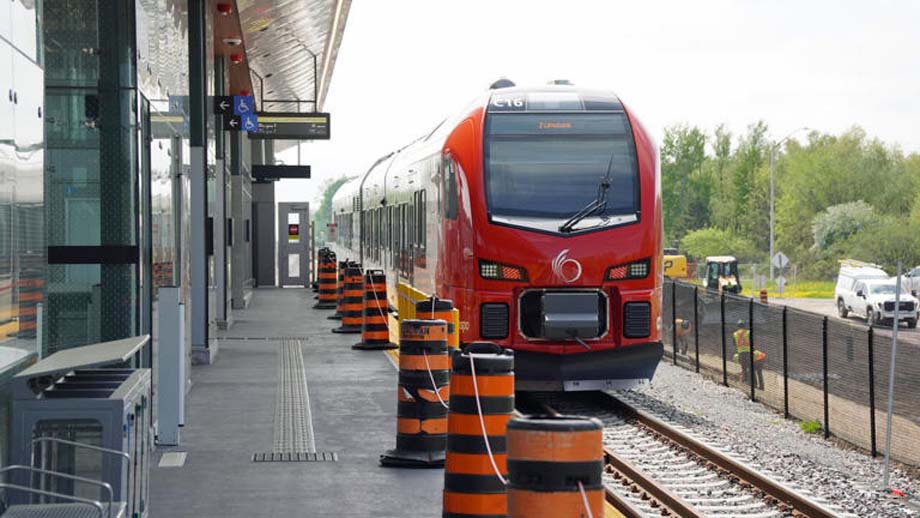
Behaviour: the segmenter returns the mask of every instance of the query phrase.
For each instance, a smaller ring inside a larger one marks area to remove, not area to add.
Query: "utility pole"
[[[775,162],[775,153],[777,148],[799,131],[810,129],[807,127],[800,127],[790,133],[781,140],[772,144],[770,148],[770,173],[769,177],[770,183],[770,201],[769,246],[770,280],[773,281],[775,274],[775,267],[773,263],[773,259],[775,252],[775,184],[774,176]]]

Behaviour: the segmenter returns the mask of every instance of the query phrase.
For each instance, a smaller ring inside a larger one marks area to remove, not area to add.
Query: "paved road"
[[[829,316],[835,319],[852,323],[865,325],[866,321],[862,318],[851,316],[845,319],[840,319],[837,314],[837,311],[834,299],[784,299],[776,298],[771,300],[771,303],[780,304]],[[899,328],[899,343],[909,343],[920,346],[920,328],[908,329],[903,323]],[[890,337],[891,333],[890,329],[885,327],[877,327],[875,335],[880,336]]]

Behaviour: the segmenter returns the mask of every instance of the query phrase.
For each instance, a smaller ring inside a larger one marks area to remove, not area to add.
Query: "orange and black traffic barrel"
[[[459,332],[454,323],[453,311],[454,307],[452,301],[448,299],[440,299],[432,297],[416,303],[416,316],[422,318],[441,319],[448,323],[448,346],[453,349],[459,348]]]
[[[38,304],[42,302],[44,298],[44,289],[45,285],[41,270],[35,269],[23,269],[17,282],[19,307],[18,308],[19,336],[33,338],[36,336],[37,328],[37,319],[38,315],[37,308]]]
[[[490,342],[475,342],[453,352],[448,423],[448,433],[443,502],[443,518],[503,517],[507,515],[506,479],[508,471],[507,466],[506,427],[514,409],[514,353]]]
[[[352,346],[353,349],[368,350],[392,349],[398,347],[389,341],[386,276],[384,270],[367,270],[364,277],[364,294],[363,319],[361,329],[362,341]]]
[[[388,451],[380,458],[381,465],[387,467],[433,468],[443,467],[447,437],[447,405],[449,390],[449,377],[446,322],[439,320],[408,320],[400,322],[400,342],[396,448]]]
[[[349,264],[348,260],[338,262],[337,284],[336,293],[336,313],[326,318],[331,320],[341,320],[344,302],[344,282],[345,270]]]
[[[603,458],[602,423],[594,418],[560,415],[513,418],[507,425],[508,459],[508,518],[582,518],[589,515],[585,506],[590,507],[590,516],[604,517],[604,489],[602,483]]]
[[[341,327],[331,330],[337,333],[353,334],[360,333],[362,328],[363,300],[363,277],[360,263],[350,262],[345,269],[344,280]]]
[[[314,305],[314,309],[334,309],[337,304],[337,286],[336,257],[335,253],[327,249],[320,250],[319,262],[320,260],[318,276],[319,284],[318,303]]]

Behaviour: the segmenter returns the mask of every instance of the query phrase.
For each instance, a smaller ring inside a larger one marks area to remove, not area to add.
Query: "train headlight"
[[[517,266],[498,263],[484,260],[480,260],[479,265],[480,274],[482,278],[490,280],[524,281],[528,280],[527,272],[524,268]]]
[[[647,277],[650,271],[650,259],[644,259],[642,260],[608,268],[605,278],[608,281],[639,279]]]

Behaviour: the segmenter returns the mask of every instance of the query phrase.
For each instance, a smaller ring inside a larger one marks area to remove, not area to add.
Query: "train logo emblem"
[[[580,262],[567,256],[570,250],[564,248],[556,257],[552,263],[552,269],[556,277],[567,283],[572,283],[578,280],[582,274],[582,266]]]

